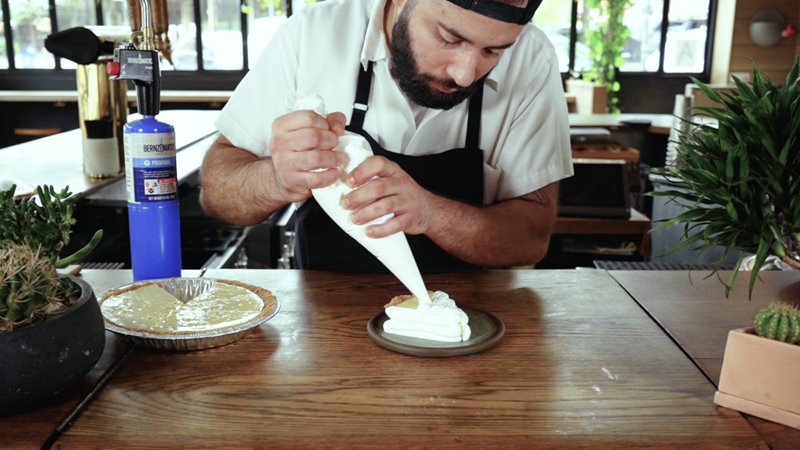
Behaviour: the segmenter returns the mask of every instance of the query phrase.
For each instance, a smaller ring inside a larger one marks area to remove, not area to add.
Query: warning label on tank
[[[167,133],[135,133],[125,135],[126,159],[126,177],[128,201],[136,203],[165,201],[177,199],[178,187],[177,179],[174,135]]]

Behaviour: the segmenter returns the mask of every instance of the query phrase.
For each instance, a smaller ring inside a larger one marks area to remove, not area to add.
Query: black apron
[[[372,79],[372,62],[370,61],[365,69],[360,70],[355,101],[350,123],[345,129],[361,135],[369,142],[374,154],[386,157],[396,163],[422,187],[436,194],[476,206],[482,205],[483,191],[483,154],[479,147],[479,137],[483,89],[483,79],[478,82],[469,102],[469,111],[466,141],[466,148],[453,149],[437,154],[422,156],[409,156],[385,150],[362,128],[368,105]],[[359,272],[389,272],[383,264],[337,225],[311,196],[300,206],[293,216],[295,228],[295,257],[297,266],[302,269]],[[421,273],[446,272],[477,268],[448,254],[424,235],[407,235],[408,241]]]

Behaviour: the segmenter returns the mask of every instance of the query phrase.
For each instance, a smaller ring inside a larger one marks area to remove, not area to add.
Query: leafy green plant
[[[15,244],[24,244],[37,250],[57,267],[63,267],[87,256],[99,243],[102,237],[102,230],[98,230],[87,245],[70,255],[59,258],[60,251],[69,243],[71,228],[75,221],[72,215],[74,204],[80,197],[72,196],[67,186],[58,193],[53,186],[37,186],[35,196],[19,200],[14,199],[15,185],[8,190],[0,192],[0,248]]]
[[[52,186],[36,187],[36,197],[19,200],[14,199],[15,185],[8,190],[0,192],[0,332],[11,331],[18,327],[36,322],[49,315],[60,313],[80,297],[80,291],[69,278],[59,276],[55,268],[76,262],[86,256],[98,245],[103,231],[99,229],[88,244],[69,256],[59,258],[60,251],[68,244],[71,227],[75,222],[72,213],[76,197],[71,197],[68,187],[57,193]]]
[[[590,68],[582,72],[582,78],[606,86],[607,90],[607,111],[614,114],[619,112],[619,99],[617,95],[620,89],[620,84],[617,80],[618,68],[622,66],[624,62],[622,51],[631,32],[623,23],[625,10],[632,4],[632,0],[585,0],[584,6],[587,10],[584,17],[588,17],[588,23],[584,23],[584,43],[588,46],[591,63]]]
[[[708,97],[721,106],[697,108],[701,112],[717,120],[718,126],[692,123],[689,132],[679,136],[677,165],[659,169],[655,172],[683,182],[688,189],[657,192],[650,195],[671,197],[685,209],[681,214],[664,222],[660,227],[684,224],[684,239],[674,250],[692,247],[700,251],[719,246],[725,248],[724,253],[712,273],[717,273],[724,259],[735,250],[756,254],[749,284],[750,298],[760,269],[769,255],[774,254],[791,267],[800,269],[800,137],[800,57],[789,72],[782,86],[777,86],[754,66],[751,86],[734,77],[736,89],[720,95],[698,80],[692,79]],[[725,284],[728,296],[745,257],[741,257]]]

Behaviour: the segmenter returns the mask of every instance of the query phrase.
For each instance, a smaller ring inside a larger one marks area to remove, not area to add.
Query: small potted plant
[[[775,85],[758,69],[754,68],[751,86],[734,77],[736,89],[719,94],[697,80],[692,79],[706,95],[721,106],[697,108],[700,112],[716,120],[717,124],[692,124],[689,131],[679,136],[677,161],[674,166],[659,168],[651,171],[682,183],[687,189],[652,192],[652,196],[668,196],[684,208],[681,214],[662,223],[659,228],[678,224],[684,227],[683,239],[674,250],[694,247],[699,251],[720,246],[725,249],[713,272],[717,272],[726,258],[735,251],[745,252],[726,282],[726,297],[730,291],[747,253],[755,256],[750,278],[749,291],[750,297],[760,269],[770,255],[775,255],[788,266],[800,269],[800,144],[800,58],[798,58],[781,86]]]
[[[0,192],[0,412],[14,411],[32,406],[54,395],[79,379],[92,368],[102,354],[105,342],[104,324],[96,298],[90,286],[80,278],[58,274],[56,268],[74,262],[88,255],[98,244],[102,236],[102,230],[98,230],[87,245],[70,256],[59,258],[60,251],[68,244],[71,227],[75,221],[71,214],[77,197],[72,197],[67,188],[57,193],[52,186],[37,187],[35,196],[20,200],[14,198],[15,185],[8,190]]]
[[[756,314],[752,327],[733,330],[729,332],[718,389],[714,398],[715,403],[765,419],[800,429],[800,385],[796,381],[796,375],[800,369],[800,309],[786,303],[773,303],[763,308]]]

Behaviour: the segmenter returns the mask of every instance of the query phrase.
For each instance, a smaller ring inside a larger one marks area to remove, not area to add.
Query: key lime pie
[[[125,329],[157,334],[180,334],[219,331],[240,326],[274,310],[276,300],[268,290],[227,280],[185,279],[169,279],[135,284],[106,293],[101,301],[101,310],[106,320],[112,324]]]

